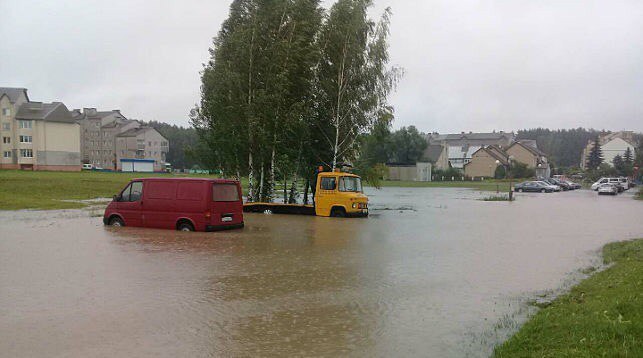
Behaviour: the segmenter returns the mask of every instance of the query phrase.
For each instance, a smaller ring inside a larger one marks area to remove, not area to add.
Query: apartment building
[[[151,127],[143,126],[137,128],[133,128],[121,133],[116,136],[116,143],[115,150],[117,161],[117,170],[122,170],[122,159],[143,159],[154,160],[154,171],[160,171],[165,169],[166,156],[169,150],[169,142],[158,131]]]
[[[74,171],[80,170],[80,128],[73,118],[72,114],[63,103],[59,102],[46,103],[30,101],[25,88],[8,88],[0,87],[0,151],[2,155],[0,159],[0,168],[7,169]]]
[[[83,108],[83,110],[77,109],[73,111],[74,117],[76,121],[80,126],[81,134],[80,147],[81,145],[81,159],[84,164],[92,164],[96,167],[101,168],[115,170],[117,169],[117,158],[115,150],[115,139],[117,135],[130,129],[142,126],[138,121],[128,119],[121,114],[120,110],[103,111],[99,111],[94,108]]]

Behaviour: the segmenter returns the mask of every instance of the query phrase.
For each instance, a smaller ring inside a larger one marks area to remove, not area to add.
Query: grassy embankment
[[[524,325],[517,334],[495,350],[495,357],[643,357],[643,239],[631,241],[612,243],[603,247],[603,257],[606,264],[613,264],[609,268],[594,275],[572,288],[571,292],[554,300],[551,305],[541,310]]]
[[[39,172],[8,170],[0,170],[0,210],[37,209],[57,209],[80,208],[86,206],[85,203],[64,201],[65,200],[82,200],[100,198],[109,198],[118,193],[132,178],[159,176],[166,177],[170,174],[129,173],[79,172]],[[190,175],[192,176],[209,177],[206,175]]]
[[[635,199],[639,200],[643,200],[643,187],[641,187],[635,197]]]
[[[167,177],[171,174],[125,173],[95,172],[91,171],[75,172],[38,172],[11,170],[0,170],[0,210],[37,209],[64,209],[85,207],[84,203],[65,200],[83,200],[99,198],[110,198],[117,193],[133,178],[141,177],[160,176]],[[501,181],[490,180],[482,182],[456,181],[450,182],[420,182],[386,181],[382,182],[382,186],[389,187],[447,187],[470,188],[488,191],[494,191],[498,188],[501,192],[506,192],[508,188],[508,181]],[[244,178],[242,184],[245,190],[248,179]],[[200,177],[216,177],[204,175],[189,175]]]

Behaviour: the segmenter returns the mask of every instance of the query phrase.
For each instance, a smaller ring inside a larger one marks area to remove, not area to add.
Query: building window
[[[33,158],[33,153],[32,149],[20,149],[20,151],[21,157],[26,158]]]
[[[26,135],[19,135],[20,143],[32,143],[32,136]]]
[[[32,121],[30,120],[18,120],[19,128],[24,129],[31,129],[32,127]]]
[[[3,108],[2,113],[4,114],[2,115],[9,116],[11,115],[11,109],[9,108]]]
[[[150,146],[152,146],[152,142],[150,141],[148,141],[148,146],[152,147]]]
[[[12,155],[11,151],[4,151],[3,153],[3,157],[6,158],[11,158],[12,156]]]
[[[11,137],[3,137],[3,143],[6,144],[10,144],[11,142]]]
[[[10,127],[11,129],[10,123],[3,123],[3,130],[10,130]]]

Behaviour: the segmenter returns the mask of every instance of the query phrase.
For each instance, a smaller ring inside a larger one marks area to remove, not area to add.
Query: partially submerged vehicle
[[[357,175],[339,170],[329,172],[319,171],[317,177],[315,188],[313,205],[286,204],[258,202],[251,202],[244,204],[243,210],[247,212],[265,212],[267,211],[278,214],[288,214],[313,215],[327,217],[364,217],[368,216],[368,197],[363,193],[362,186],[361,177]]]
[[[244,227],[242,196],[241,188],[238,181],[218,179],[184,178],[143,178],[132,180],[119,194],[114,196],[113,200],[106,208],[103,219],[104,225],[119,226],[133,226],[180,230],[181,231],[211,231],[238,228]]]

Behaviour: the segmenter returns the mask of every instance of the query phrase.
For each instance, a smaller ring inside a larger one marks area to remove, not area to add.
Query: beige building
[[[484,177],[491,178],[495,176],[495,173],[498,166],[506,166],[508,163],[508,155],[498,147],[494,146],[482,147],[473,154],[471,159],[464,167],[464,172],[465,176],[471,178]]]
[[[130,120],[121,114],[119,110],[103,111],[97,111],[96,108],[85,108],[81,111],[77,109],[73,110],[74,117],[80,126],[81,134],[80,147],[81,145],[81,159],[84,164],[91,164],[95,167],[106,169],[116,170],[117,166],[117,161],[115,149],[115,139],[118,134],[133,128],[137,128],[142,125],[136,120]]]
[[[115,150],[117,166],[117,171],[122,169],[121,159],[145,159],[154,160],[154,171],[161,171],[165,169],[166,157],[169,147],[168,141],[158,131],[151,127],[139,127],[130,129],[117,135]]]
[[[464,169],[464,167],[471,159],[475,152],[484,147],[493,145],[505,148],[515,141],[515,134],[500,131],[488,133],[461,132],[460,134],[446,134],[432,133],[427,135],[428,146],[424,153],[424,157],[428,160],[434,163],[436,169],[444,170],[449,168]]]
[[[50,103],[34,102],[29,100],[26,88],[0,88],[0,151],[3,155],[0,159],[0,168],[9,169],[74,171],[80,170],[80,130],[71,113],[63,103],[57,102]]]
[[[494,177],[498,166],[506,166],[510,164],[510,158],[512,163],[518,162],[526,164],[527,168],[534,169],[537,177],[550,177],[550,169],[546,155],[537,148],[535,141],[529,140],[519,140],[505,148],[493,145],[484,147],[477,150],[472,156],[470,161],[464,165],[464,170],[465,176],[470,178],[487,177]]]
[[[613,166],[613,159],[619,154],[622,158],[629,147],[633,157],[635,153],[636,142],[634,138],[634,131],[621,131],[602,135],[599,138],[599,143],[601,150],[603,162]],[[594,140],[589,140],[583,151],[580,164],[582,169],[586,169],[587,159],[594,144]]]

